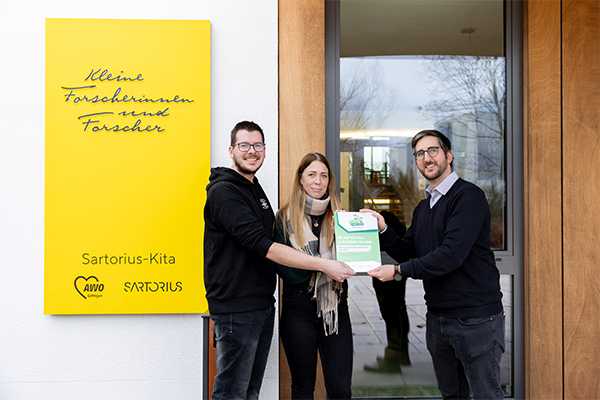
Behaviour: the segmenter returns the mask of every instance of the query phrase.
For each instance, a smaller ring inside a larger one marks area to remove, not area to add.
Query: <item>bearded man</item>
[[[424,130],[415,135],[411,143],[418,169],[428,182],[424,200],[415,208],[411,225],[403,238],[399,238],[392,229],[388,229],[383,217],[377,214],[381,248],[400,264],[382,266],[370,271],[370,275],[383,281],[400,280],[404,277],[423,280],[427,308],[426,333],[427,346],[431,355],[438,385],[444,399],[477,399],[503,399],[504,395],[501,385],[501,358],[505,348],[504,328],[504,315],[499,279],[499,273],[491,246],[490,210],[484,193],[479,187],[460,178],[452,170],[453,155],[450,140],[438,130]]]
[[[259,125],[250,121],[242,121],[235,125],[231,133],[229,155],[233,163],[231,167],[212,167],[207,188],[207,199],[204,211],[205,228],[204,241],[204,279],[210,316],[214,323],[217,371],[211,396],[212,400],[225,399],[258,399],[266,365],[274,327],[274,293],[276,285],[276,268],[274,262],[285,266],[322,272],[341,283],[356,273],[343,262],[308,255],[292,248],[273,241],[274,214],[269,201],[255,175],[263,163],[266,152],[264,133]]]

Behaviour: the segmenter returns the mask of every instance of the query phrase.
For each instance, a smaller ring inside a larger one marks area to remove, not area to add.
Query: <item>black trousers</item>
[[[403,277],[401,281],[394,281],[381,282],[379,279],[373,278],[373,285],[382,317],[386,325],[386,332],[388,343],[388,347],[396,350],[405,349],[408,342],[409,322],[405,298],[407,277]]]
[[[351,325],[349,316],[347,299],[343,298],[338,305],[338,333],[326,336],[322,319],[317,317],[316,301],[311,301],[311,294],[305,291],[288,290],[284,290],[282,296],[282,312],[280,324],[280,334],[290,369],[292,380],[292,399],[313,399],[315,386],[317,365],[317,350],[320,354],[324,378],[328,399],[350,399],[353,358],[353,345]]]

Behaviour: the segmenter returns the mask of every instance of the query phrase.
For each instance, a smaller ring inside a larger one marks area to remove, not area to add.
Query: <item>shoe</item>
[[[363,367],[365,371],[381,373],[400,373],[402,372],[400,364],[398,359],[387,359],[378,356],[376,362],[369,364],[364,364]]]
[[[409,366],[411,365],[411,361],[409,355],[407,351],[399,351],[397,358],[400,365]],[[384,361],[384,357],[378,356],[376,358],[377,362],[381,363]]]
[[[402,349],[399,353],[399,364],[402,365],[407,366],[411,365],[411,361],[409,356],[408,351],[402,351]]]
[[[401,365],[407,366],[411,365],[411,361],[408,352],[408,341],[400,344],[400,349],[393,348],[388,346],[385,350],[383,357],[377,356],[377,361],[381,363],[384,359],[392,362],[397,362]]]
[[[400,349],[397,356],[399,359],[399,363],[406,366],[411,365],[411,361],[409,355],[408,348],[409,348],[408,344],[409,344],[407,337],[406,339],[400,341]]]

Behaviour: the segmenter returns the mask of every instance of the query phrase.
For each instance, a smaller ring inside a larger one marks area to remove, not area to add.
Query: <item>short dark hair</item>
[[[451,146],[451,141],[444,134],[439,131],[435,130],[422,130],[413,137],[411,141],[411,146],[414,153],[415,148],[418,141],[427,136],[437,137],[440,148],[443,150],[445,156],[448,152],[452,151]],[[449,163],[452,169],[453,162]]]
[[[424,137],[429,136],[436,137],[441,148],[445,154],[451,151],[451,143],[449,139],[442,133],[436,130],[422,130],[415,135],[412,139],[411,144],[412,149],[414,152],[417,142]]]
[[[257,124],[251,121],[242,121],[237,123],[231,132],[231,139],[230,146],[235,146],[237,138],[237,132],[240,130],[245,130],[249,132],[258,131],[261,135],[263,144],[265,141],[264,134],[262,128]]]

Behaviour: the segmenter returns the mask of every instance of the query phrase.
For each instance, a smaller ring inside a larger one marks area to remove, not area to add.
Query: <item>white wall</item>
[[[163,1],[115,0],[95,1],[83,0],[27,1],[3,0],[0,4],[0,201],[0,399],[200,399],[202,391],[202,323],[200,315],[128,315],[52,316],[43,314],[44,240],[44,116],[45,18],[193,19],[212,20],[212,72],[211,151],[212,165],[231,166],[227,150],[229,132],[235,123],[244,119],[254,120],[265,129],[268,147],[267,159],[258,176],[273,204],[277,205],[277,138],[278,116],[277,78],[277,0],[181,0]],[[278,398],[277,346],[273,347],[262,391],[262,399]]]

